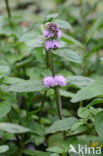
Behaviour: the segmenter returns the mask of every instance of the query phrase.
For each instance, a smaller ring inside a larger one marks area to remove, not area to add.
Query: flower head
[[[48,52],[50,49],[56,50],[55,49],[61,48],[61,45],[58,41],[54,40],[49,40],[51,41],[46,41],[45,43],[45,47]]]
[[[48,38],[53,38],[53,37],[57,38],[61,38],[62,34],[57,24],[53,23],[49,23],[51,24],[48,24],[46,30],[43,32],[45,37]]]
[[[46,77],[45,77],[43,81],[46,88],[47,87],[48,88],[56,86],[55,85],[55,81],[53,77],[52,76],[48,76]]]
[[[55,76],[54,81],[55,79],[55,85],[58,86],[56,85],[63,87],[67,85],[67,83],[65,77],[61,75],[57,75],[59,76]]]

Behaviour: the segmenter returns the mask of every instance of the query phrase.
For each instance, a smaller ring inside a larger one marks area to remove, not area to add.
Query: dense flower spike
[[[56,50],[55,49],[61,48],[61,45],[58,41],[54,40],[49,40],[51,41],[46,41],[45,43],[45,47],[48,52],[50,49]]]
[[[49,39],[50,38],[61,38],[62,34],[61,30],[60,32],[58,25],[57,27],[57,24],[53,23],[49,23],[51,24],[48,24],[46,30],[43,32],[45,37]]]
[[[57,75],[59,76],[55,76],[54,81],[55,79],[55,84],[56,86],[60,86],[63,87],[67,85],[67,83],[65,77],[61,75]]]
[[[53,77],[52,76],[48,76],[46,77],[45,77],[43,81],[46,88],[47,86],[47,88],[54,87],[55,86],[55,82]]]

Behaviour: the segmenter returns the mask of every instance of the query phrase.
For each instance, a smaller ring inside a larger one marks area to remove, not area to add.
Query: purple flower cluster
[[[62,33],[57,24],[53,23],[49,23],[47,26],[46,30],[43,32],[44,36],[48,39],[47,40],[45,43],[45,47],[48,52],[50,49],[56,50],[55,49],[61,48],[61,44],[55,39],[61,38],[62,34]]]
[[[54,77],[50,76],[45,77],[43,82],[44,82],[45,87],[49,88],[52,87],[59,86],[63,87],[67,85],[66,79],[63,77],[65,76],[59,75]]]
[[[43,83],[44,81],[44,85],[48,88],[50,87],[54,87],[55,86],[55,82],[53,77],[51,76],[47,76],[46,78],[45,76]]]
[[[45,47],[48,52],[50,49],[56,50],[55,49],[61,48],[61,45],[58,41],[54,40],[49,40],[51,41],[46,41],[45,43]]]
[[[61,38],[62,34],[61,31],[60,31],[58,26],[56,26],[58,25],[54,23],[50,23],[49,25],[48,23],[46,30],[43,32],[45,37],[49,39],[50,38]]]

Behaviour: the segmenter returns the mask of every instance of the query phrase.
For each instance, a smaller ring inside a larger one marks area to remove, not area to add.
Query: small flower
[[[51,41],[46,41],[45,43],[45,47],[48,52],[50,49],[56,50],[55,49],[61,48],[61,45],[58,41],[54,40],[49,40]]]
[[[67,83],[65,77],[61,75],[57,75],[59,76],[55,76],[54,81],[55,79],[55,85],[58,86],[56,85],[63,87],[67,85]]]
[[[52,76],[48,76],[46,77],[45,77],[43,81],[46,88],[47,86],[47,88],[54,87],[55,86],[55,82],[53,77]]]
[[[59,28],[57,24],[53,23],[49,23],[51,24],[48,24],[46,29],[43,33],[46,38],[53,38],[53,37],[57,38],[61,38],[62,34],[62,33]]]

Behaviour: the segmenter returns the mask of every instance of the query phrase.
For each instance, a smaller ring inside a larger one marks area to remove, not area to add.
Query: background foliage
[[[102,107],[103,99],[103,8],[103,0],[9,0],[9,4],[10,10],[7,11],[6,4],[7,0],[1,0],[0,3],[0,152],[2,156],[45,156],[77,156],[73,153],[68,153],[71,144],[76,147],[79,144],[91,146],[95,147],[99,146],[103,149],[103,105]],[[62,98],[63,108],[63,120],[58,119],[55,97],[53,89],[46,89],[43,83],[43,78],[46,76],[51,74],[49,70],[46,66],[46,52],[44,46],[44,40],[43,31],[47,22],[56,22],[62,31],[63,35],[61,39],[62,48],[59,50],[52,51],[54,58],[54,68],[56,73],[64,75],[66,77],[68,84],[66,87],[60,89],[60,93]],[[48,94],[45,96],[45,91]]]

